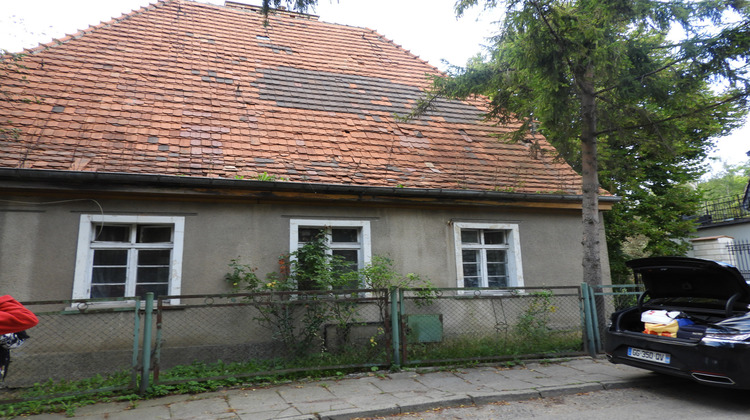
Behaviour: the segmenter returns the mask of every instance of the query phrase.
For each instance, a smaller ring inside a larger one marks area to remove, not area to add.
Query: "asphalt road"
[[[599,420],[672,419],[686,420],[691,419],[750,419],[750,391],[737,390],[711,387],[687,381],[670,378],[654,374],[654,386],[598,391],[568,396],[554,397],[506,403],[497,403],[480,406],[472,406],[441,408],[419,413],[410,413],[384,418],[391,419],[436,419],[443,420],[452,419],[493,420],[500,419],[529,420],[570,420],[593,419]]]

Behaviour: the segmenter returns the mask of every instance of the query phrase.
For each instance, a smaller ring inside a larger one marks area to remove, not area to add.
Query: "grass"
[[[419,363],[419,361],[460,360],[495,358],[504,358],[532,354],[544,354],[567,353],[581,351],[583,344],[580,331],[551,331],[544,335],[536,335],[531,337],[522,335],[500,335],[469,338],[464,337],[445,340],[441,343],[410,344],[406,359],[411,363]]]

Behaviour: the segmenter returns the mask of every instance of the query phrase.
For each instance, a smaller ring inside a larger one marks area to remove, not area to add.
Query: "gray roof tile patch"
[[[336,73],[300,69],[288,67],[257,69],[263,75],[251,84],[260,89],[260,99],[274,101],[281,107],[359,114],[376,111],[386,114],[407,114],[410,108],[409,103],[423,95],[419,87],[395,83],[387,79],[354,75],[344,75]],[[438,100],[436,104],[436,111],[428,112],[429,116],[440,116],[450,123],[473,123],[481,119],[482,112],[474,106],[458,101]],[[387,99],[390,105],[380,104],[383,98]]]

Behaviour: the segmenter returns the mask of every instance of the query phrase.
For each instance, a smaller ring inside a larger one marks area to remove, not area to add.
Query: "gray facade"
[[[499,223],[517,226],[517,237],[524,285],[531,287],[546,286],[577,286],[582,278],[580,209],[570,200],[556,203],[552,196],[536,202],[519,195],[518,200],[509,200],[508,193],[489,200],[486,194],[481,200],[464,198],[459,200],[446,194],[429,197],[401,197],[394,188],[394,196],[351,194],[314,193],[306,194],[291,192],[285,197],[277,191],[271,195],[241,190],[179,189],[139,188],[111,186],[118,193],[99,191],[103,184],[85,194],[72,185],[42,192],[35,196],[14,187],[15,194],[7,190],[0,205],[0,283],[5,291],[22,300],[72,299],[76,266],[83,264],[77,248],[82,217],[107,215],[177,217],[184,220],[184,238],[181,268],[181,294],[223,293],[230,290],[224,279],[231,258],[255,266],[259,277],[276,270],[279,256],[290,251],[290,225],[292,220],[319,220],[324,224],[334,221],[363,221],[369,224],[371,254],[391,257],[396,270],[402,273],[417,273],[429,279],[438,287],[457,287],[456,248],[453,226],[457,223]],[[602,256],[605,279],[609,270],[606,253],[603,249]]]
[[[712,224],[699,227],[696,233],[696,238],[704,237],[727,236],[740,240],[750,240],[750,219],[741,219],[735,221],[722,223]]]

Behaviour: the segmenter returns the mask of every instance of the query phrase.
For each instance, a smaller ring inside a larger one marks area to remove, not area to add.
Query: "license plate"
[[[628,347],[627,355],[634,358],[649,361],[665,364],[669,364],[671,359],[670,354],[652,351],[646,350],[630,347]]]

